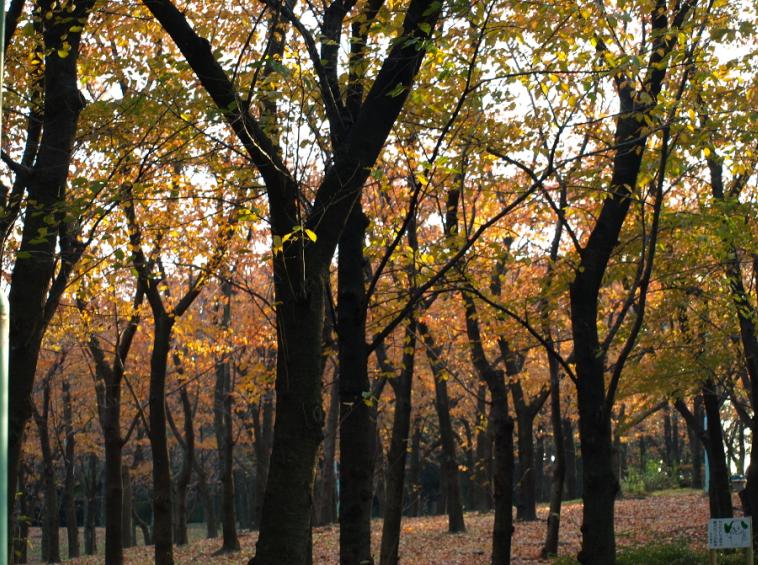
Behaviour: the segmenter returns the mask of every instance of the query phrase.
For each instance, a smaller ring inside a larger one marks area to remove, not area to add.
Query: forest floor
[[[683,543],[699,550],[705,550],[708,518],[708,499],[702,492],[683,489],[655,493],[643,498],[622,499],[616,502],[616,528],[617,542],[620,548],[656,543]],[[465,515],[467,532],[463,534],[447,534],[447,516],[404,518],[400,549],[400,562],[409,565],[486,565],[489,561],[493,514],[471,513]],[[213,564],[231,563],[244,564],[253,554],[258,532],[242,531],[240,535],[242,552],[223,555],[214,555],[220,545],[220,539],[197,540],[187,546],[175,548],[176,564],[195,563]],[[538,557],[544,538],[548,505],[540,505],[538,509],[539,520],[535,522],[515,522],[512,565],[550,563]],[[577,555],[580,545],[581,501],[564,502],[562,513],[560,555]],[[334,525],[314,529],[314,565],[332,565],[338,563],[338,527]],[[152,564],[152,547],[140,546],[126,550],[126,564],[131,565]],[[39,531],[33,528],[30,552],[31,564],[39,555]],[[67,561],[73,565],[100,565],[103,556],[93,556]],[[382,522],[376,519],[373,523],[373,546],[378,554]],[[192,525],[193,537],[203,535],[202,525]],[[104,532],[98,530],[98,548],[102,554]],[[66,533],[61,529],[61,542],[65,547]]]

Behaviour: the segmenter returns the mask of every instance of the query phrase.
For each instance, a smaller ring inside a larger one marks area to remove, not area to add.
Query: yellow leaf
[[[312,242],[316,242],[317,240],[317,235],[311,230],[306,228],[305,231],[304,229],[306,235]]]

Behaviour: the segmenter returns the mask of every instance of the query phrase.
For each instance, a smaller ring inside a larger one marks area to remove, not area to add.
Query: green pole
[[[8,382],[9,322],[10,311],[9,303],[4,291],[0,288],[0,565],[7,565],[9,553],[8,536],[9,515],[8,498],[8,429],[9,425],[8,420],[9,391]],[[2,130],[2,100],[4,69],[5,26],[5,0],[0,0],[0,137]]]
[[[8,514],[9,510],[8,503],[8,473],[7,469],[8,461],[8,359],[9,341],[8,337],[9,331],[9,303],[4,291],[0,290],[0,565],[7,565],[9,549],[8,542]],[[0,70],[3,64],[0,59]],[[0,0],[1,7],[4,0]]]

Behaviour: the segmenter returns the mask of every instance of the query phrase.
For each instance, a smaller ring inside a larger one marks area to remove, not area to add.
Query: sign
[[[743,548],[748,548],[752,547],[752,523],[750,517],[740,517],[738,518],[716,519],[709,520],[708,531],[708,549],[714,549]]]

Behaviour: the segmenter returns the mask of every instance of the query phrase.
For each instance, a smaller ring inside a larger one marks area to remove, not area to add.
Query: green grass
[[[617,553],[617,565],[708,565],[708,553],[704,551],[697,551],[690,549],[684,541],[679,543],[649,545],[623,549]],[[730,553],[720,553],[718,560],[719,565],[745,565],[744,553],[739,551]],[[571,557],[562,557],[553,561],[553,565],[577,565],[578,561]]]

